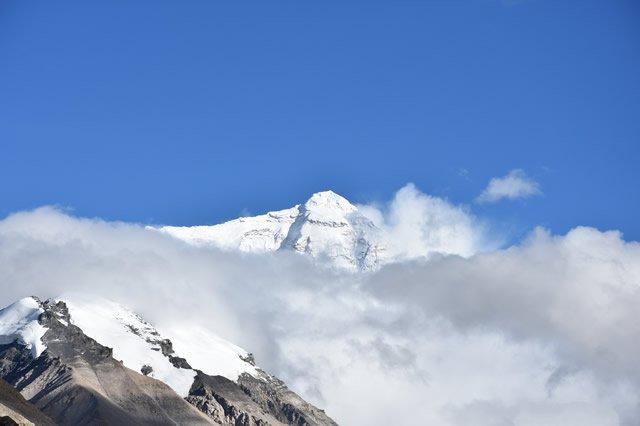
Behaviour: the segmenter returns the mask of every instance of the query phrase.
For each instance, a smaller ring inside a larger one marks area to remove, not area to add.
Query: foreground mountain
[[[0,311],[0,377],[16,389],[31,403],[58,424],[190,424],[277,425],[285,424],[308,425],[335,425],[324,412],[307,403],[286,387],[284,383],[266,373],[254,365],[252,356],[240,348],[203,330],[184,330],[183,338],[175,344],[139,316],[119,305],[106,300],[67,296],[62,300],[42,302],[33,297],[22,299]]]
[[[304,203],[285,210],[270,212],[261,216],[239,218],[219,225],[183,227],[166,226],[156,229],[195,245],[207,245],[255,253],[261,253],[279,250],[292,250],[296,252],[308,254],[319,260],[328,260],[330,264],[347,270],[364,271],[375,269],[385,260],[386,252],[379,229],[353,205],[343,197],[331,191],[317,193]]]

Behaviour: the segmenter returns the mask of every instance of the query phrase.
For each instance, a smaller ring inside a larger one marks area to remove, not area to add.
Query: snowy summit
[[[352,204],[348,200],[332,191],[314,193],[306,202],[284,210],[276,211],[253,217],[243,217],[217,225],[184,227],[166,226],[155,229],[192,244],[200,246],[215,246],[220,248],[255,253],[261,253],[279,250],[289,250],[310,255],[315,259],[326,261],[339,268],[355,271],[364,271],[376,269],[384,260],[385,248],[381,241],[380,230]]]

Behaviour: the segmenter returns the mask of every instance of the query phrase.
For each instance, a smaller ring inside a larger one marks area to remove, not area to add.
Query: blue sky
[[[374,2],[196,2],[152,1],[96,3],[4,0],[0,8],[0,215],[50,203],[73,208],[76,214],[116,220],[178,224],[201,224],[293,205],[317,190],[333,189],[355,202],[388,199],[407,182],[414,182],[422,191],[470,206],[474,213],[523,233],[538,223],[560,233],[580,224],[622,230],[628,239],[640,239],[638,216],[640,204],[640,5],[633,1],[524,1]],[[480,205],[473,202],[492,177],[506,175],[511,169],[522,169],[540,184],[542,196]]]

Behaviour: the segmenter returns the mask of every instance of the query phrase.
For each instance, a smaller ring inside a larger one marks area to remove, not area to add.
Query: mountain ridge
[[[117,304],[107,304],[101,313],[100,304],[106,304],[103,298],[82,308],[78,298],[69,304],[59,298],[42,301],[35,297],[26,297],[0,310],[0,378],[5,380],[46,415],[58,424],[227,424],[253,426],[290,424],[305,425],[336,425],[323,411],[313,406],[288,389],[283,382],[256,367],[251,354],[219,338],[198,342],[210,356],[198,357],[173,351],[173,343],[140,316]],[[86,328],[89,323],[105,323],[91,329],[89,337],[79,325]],[[229,360],[243,366],[239,371],[230,367]],[[35,340],[40,340],[42,345],[35,350]],[[111,312],[112,322],[104,311]],[[34,328],[34,321],[42,328]],[[222,363],[227,365],[208,365]]]

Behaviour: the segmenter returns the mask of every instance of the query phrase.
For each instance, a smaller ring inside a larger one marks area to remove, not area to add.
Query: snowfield
[[[386,250],[382,241],[380,230],[352,204],[346,199],[331,191],[317,192],[303,204],[291,208],[253,217],[244,217],[216,225],[183,227],[167,226],[157,228],[149,227],[194,245],[199,246],[212,246],[227,250],[239,250],[244,252],[259,253],[280,250],[289,250],[310,255],[317,260],[327,260],[329,264],[343,270],[358,271],[374,270],[385,261]]]
[[[9,344],[17,341],[30,349],[34,358],[39,356],[46,348],[41,339],[46,332],[46,328],[39,324],[38,319],[39,315],[44,312],[37,299],[30,297],[26,297],[0,310],[0,344]]]
[[[202,327],[174,327],[167,333],[161,332],[137,314],[115,302],[82,294],[66,294],[54,300],[64,302],[68,308],[72,324],[78,327],[87,335],[102,345],[113,349],[113,357],[132,370],[146,374],[167,384],[182,397],[187,396],[198,369],[211,376],[221,375],[235,382],[243,372],[259,378],[260,373],[257,367],[247,361],[249,353],[241,348],[221,338]],[[9,344],[16,341],[30,349],[35,359],[47,348],[41,340],[47,329],[38,323],[38,316],[44,312],[38,300],[32,297],[26,297],[0,310],[0,344]],[[171,355],[185,359],[191,368],[181,368],[174,366],[167,355],[163,353],[163,345],[167,347],[166,339],[170,339],[172,350]],[[69,326],[63,318],[58,318],[64,325]]]
[[[235,381],[242,372],[258,376],[257,368],[240,358],[249,355],[246,351],[220,338],[207,330],[197,327],[177,328],[168,334],[161,332],[132,311],[112,301],[75,294],[67,294],[58,299],[66,303],[71,317],[71,322],[83,330],[85,334],[105,346],[113,348],[113,358],[122,361],[125,366],[140,373],[145,365],[152,368],[148,375],[164,382],[183,397],[187,396],[198,369],[210,375],[220,375]],[[177,368],[162,351],[161,342],[166,339],[170,339],[174,356],[185,358],[192,368]]]

